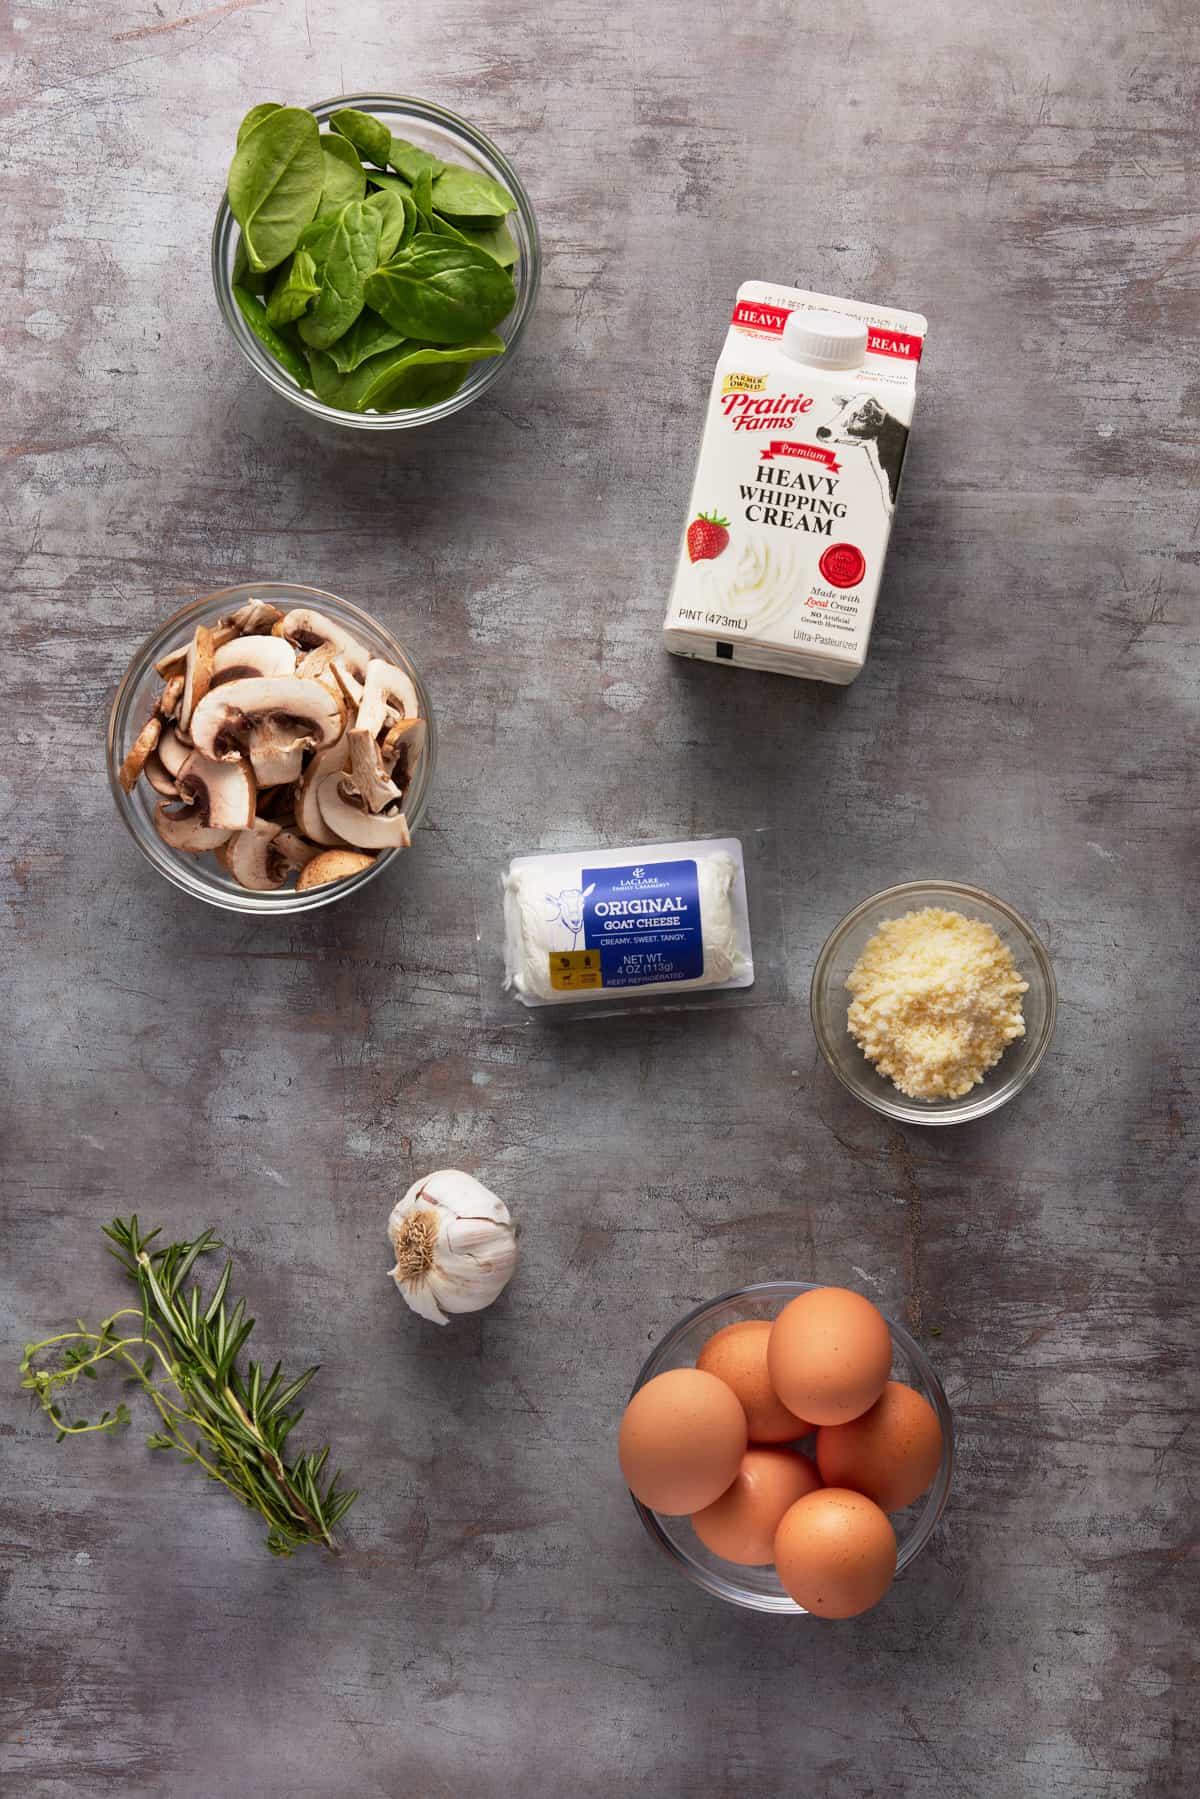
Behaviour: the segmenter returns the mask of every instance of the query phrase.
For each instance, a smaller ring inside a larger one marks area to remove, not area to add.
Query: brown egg
[[[851,1488],[866,1495],[887,1513],[902,1510],[927,1490],[941,1465],[942,1432],[934,1409],[920,1393],[899,1382],[889,1381],[875,1404],[860,1417],[844,1424],[823,1427],[818,1431],[816,1452],[822,1478],[830,1486]]]
[[[742,1321],[726,1326],[707,1340],[697,1359],[697,1367],[718,1377],[731,1387],[745,1411],[751,1443],[783,1443],[807,1435],[814,1427],[788,1410],[778,1398],[771,1384],[767,1363],[767,1347],[773,1325],[766,1319]]]
[[[804,1293],[789,1303],[774,1322],[768,1345],[768,1366],[772,1384],[781,1401],[794,1413],[819,1425],[841,1424],[864,1413],[878,1398],[888,1378],[893,1357],[888,1325],[876,1307],[857,1292],[828,1286]]]
[[[699,1539],[715,1554],[740,1565],[766,1565],[774,1559],[774,1537],[784,1515],[797,1500],[821,1487],[817,1469],[808,1458],[789,1449],[749,1447],[734,1482],[712,1505],[692,1515],[691,1522]]]
[[[634,1395],[624,1413],[619,1432],[619,1462],[629,1488],[646,1507],[670,1515],[690,1514],[711,1504],[735,1479],[748,1442],[745,1413],[729,1386],[712,1375],[694,1368],[670,1370],[652,1379]]]
[[[781,1582],[794,1601],[813,1615],[845,1619],[863,1613],[881,1600],[894,1578],[897,1556],[896,1536],[886,1514],[866,1496],[843,1488],[823,1488],[800,1499],[785,1513],[775,1537],[775,1563]]]

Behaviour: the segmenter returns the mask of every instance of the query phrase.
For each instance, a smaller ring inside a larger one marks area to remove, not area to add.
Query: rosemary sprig
[[[119,1309],[94,1330],[78,1319],[75,1329],[27,1346],[20,1367],[23,1387],[32,1391],[56,1427],[57,1439],[127,1426],[131,1415],[123,1402],[94,1420],[65,1421],[59,1395],[82,1379],[95,1380],[103,1363],[121,1367],[127,1383],[141,1388],[157,1412],[161,1427],[147,1437],[148,1448],[175,1451],[262,1516],[268,1527],[267,1548],[282,1557],[311,1543],[338,1553],[332,1531],[358,1494],[340,1487],[338,1472],[321,1485],[329,1447],[287,1460],[285,1441],[304,1413],[290,1408],[317,1371],[316,1366],[285,1382],[279,1362],[265,1379],[261,1365],[250,1360],[242,1374],[235,1363],[254,1326],[240,1298],[230,1311],[226,1301],[233,1265],[228,1261],[207,1303],[197,1282],[184,1294],[184,1283],[201,1257],[221,1246],[209,1229],[194,1239],[150,1250],[159,1230],[142,1235],[136,1215],[105,1228],[110,1251],[138,1287],[141,1306]]]

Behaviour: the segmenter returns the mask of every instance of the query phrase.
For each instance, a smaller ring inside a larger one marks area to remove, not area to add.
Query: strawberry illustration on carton
[[[729,544],[728,520],[714,512],[700,513],[688,527],[686,535],[687,554],[692,563],[716,559]]]
[[[663,635],[672,652],[846,684],[864,665],[914,405],[916,376],[927,328],[921,315],[752,281],[741,287],[712,384],[689,512]]]

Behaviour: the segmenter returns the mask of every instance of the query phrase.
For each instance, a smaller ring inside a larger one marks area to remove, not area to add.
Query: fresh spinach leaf
[[[389,188],[411,194],[411,184],[395,173],[368,168],[365,172],[369,184],[378,189]]]
[[[392,139],[389,129],[373,117],[356,109],[346,108],[334,113],[329,120],[332,131],[351,143],[361,158],[382,168],[386,168],[390,159]]]
[[[379,213],[364,202],[356,201],[345,206],[339,214],[321,273],[320,291],[310,311],[300,321],[298,328],[302,339],[313,349],[325,350],[349,329],[363,308],[365,280],[376,267],[381,222]]]
[[[242,286],[248,291],[257,295],[264,296],[269,285],[269,277],[267,273],[251,270],[244,242],[240,235],[234,261],[232,276],[233,284]]]
[[[236,144],[241,145],[244,140],[266,117],[282,109],[281,103],[268,102],[258,104],[249,110],[238,127]]]
[[[345,334],[331,345],[326,353],[340,374],[352,374],[365,360],[389,350],[393,350],[407,341],[370,308],[364,308],[355,322]]]
[[[445,165],[433,184],[433,207],[456,224],[462,220],[478,222],[502,218],[515,208],[516,202],[503,186],[480,171],[460,165]]]
[[[338,215],[323,215],[313,220],[300,235],[297,248],[307,249],[312,255],[320,272],[327,257],[338,223]]]
[[[369,276],[365,290],[366,302],[397,330],[437,345],[466,344],[504,319],[516,300],[512,277],[483,249],[420,231],[392,260]]]
[[[386,412],[421,408],[437,404],[450,397],[464,384],[469,366],[466,362],[452,362],[438,366],[426,366],[416,363],[400,367],[387,382],[382,382],[365,397],[359,409]]]
[[[430,231],[432,227],[432,189],[433,179],[431,171],[425,169],[420,172],[413,186],[412,195],[419,222],[418,230]]]
[[[416,211],[410,195],[395,189],[380,189],[371,194],[366,201],[367,206],[379,212],[381,222],[377,261],[384,264],[412,237],[416,227]]]
[[[260,272],[275,268],[294,250],[302,230],[312,220],[321,197],[325,165],[316,118],[303,108],[281,107],[262,118],[236,150],[228,178],[229,204],[242,232],[251,268]]]
[[[235,301],[250,328],[285,371],[304,389],[313,385],[310,370],[301,354],[268,322],[264,308],[256,297],[243,287],[236,285],[232,289]]]
[[[434,213],[423,228],[427,231],[460,243],[466,243],[470,241],[464,231]]]
[[[422,172],[428,172],[432,178],[440,174],[445,165],[439,159],[409,142],[393,135],[391,139],[387,162],[395,171],[413,185]]]
[[[353,411],[389,411],[435,403],[460,387],[471,363],[504,352],[503,339],[486,333],[478,342],[447,349],[434,346],[409,344],[371,356],[352,372],[340,374],[330,354],[314,350],[310,356],[313,384],[319,398],[326,404]]]
[[[340,211],[344,205],[364,198],[366,191],[366,177],[355,147],[342,137],[325,136],[321,140],[324,163],[324,182],[317,213],[318,219]]]
[[[487,334],[477,342],[452,348],[424,346],[402,353],[394,359],[381,358],[378,370],[372,365],[372,377],[359,397],[357,410],[393,411],[434,404],[456,391],[465,377],[470,363],[504,353],[504,340],[493,334]]]
[[[510,268],[518,261],[519,247],[507,222],[502,219],[493,226],[477,230],[466,230],[463,234],[478,247],[493,257],[504,268]]]
[[[390,353],[385,351],[364,361],[355,371],[340,372],[330,353],[311,349],[309,359],[313,388],[320,400],[326,405],[349,411],[359,410],[359,400],[370,384],[375,367],[389,360]]]
[[[469,230],[452,224],[435,213],[432,220],[433,232],[455,241],[472,244],[488,253],[504,268],[511,268],[518,259],[519,249],[506,222],[501,220],[493,226],[478,230]]]
[[[281,269],[266,305],[267,323],[277,327],[290,323],[300,317],[307,309],[310,302],[321,290],[314,259],[308,250],[298,249]]]

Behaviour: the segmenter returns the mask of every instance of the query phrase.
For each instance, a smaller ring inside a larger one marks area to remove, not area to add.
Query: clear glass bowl
[[[322,126],[340,108],[352,108],[371,114],[394,133],[445,159],[477,168],[506,187],[518,205],[507,221],[519,248],[518,261],[511,271],[516,289],[516,305],[497,330],[508,346],[504,354],[470,365],[466,379],[456,393],[438,404],[386,413],[355,413],[323,404],[312,391],[302,390],[262,345],[241,314],[232,293],[232,274],[240,233],[225,196],[220,201],[212,239],[212,273],[218,302],[234,341],[251,366],[276,393],[314,418],[363,431],[388,432],[428,424],[453,414],[480,397],[508,370],[514,359],[534,305],[540,280],[541,256],[538,229],[529,196],[511,165],[490,139],[456,114],[427,101],[401,96],[355,94],[318,102],[309,108]]]
[[[829,1067],[846,1088],[875,1111],[898,1121],[932,1127],[976,1120],[1004,1105],[1023,1089],[1039,1065],[1053,1036],[1057,1010],[1056,983],[1048,954],[1031,926],[1010,906],[983,890],[956,882],[931,880],[903,883],[873,895],[854,908],[831,933],[818,956],[811,983],[810,1008],[816,1040]],[[1009,1045],[1000,1060],[969,1093],[957,1099],[925,1101],[909,1098],[871,1064],[848,1031],[847,1016],[850,999],[844,984],[867,943],[885,921],[925,907],[942,907],[988,923],[1007,946],[1029,991],[1022,997],[1026,1034]]]
[[[759,1611],[809,1616],[784,1590],[773,1566],[745,1567],[725,1561],[700,1542],[687,1517],[666,1517],[650,1510],[630,1495],[650,1537],[689,1579],[706,1591],[734,1605]],[[941,1465],[929,1491],[904,1512],[891,1516],[898,1543],[897,1578],[905,1572],[927,1543],[948,1499],[954,1460],[953,1418],[941,1383],[925,1351],[903,1327],[888,1318],[893,1344],[893,1377],[917,1389],[936,1410],[944,1444]],[[654,1377],[670,1369],[694,1366],[705,1341],[724,1326],[750,1319],[773,1319],[792,1298],[815,1289],[821,1283],[778,1281],[750,1285],[702,1304],[682,1318],[648,1356],[633,1387],[633,1394]]]
[[[164,683],[153,665],[168,653],[189,641],[198,623],[212,623],[253,597],[268,601],[284,610],[303,605],[324,613],[362,641],[366,648],[405,671],[413,680],[427,725],[427,742],[405,799],[405,814],[414,833],[425,809],[438,755],[436,725],[427,690],[410,657],[381,625],[349,602],[318,589],[287,583],[265,582],[232,587],[195,600],[171,616],[137,651],[116,693],[109,718],[107,748],[109,784],[120,816],[146,858],[172,883],[194,897],[224,909],[253,915],[288,914],[314,910],[359,892],[397,859],[414,851],[384,850],[363,873],[300,893],[291,885],[269,892],[250,891],[234,881],[210,853],[194,854],[169,848],[154,829],[153,814],[160,797],[143,777],[128,795],[120,785],[119,770]]]

